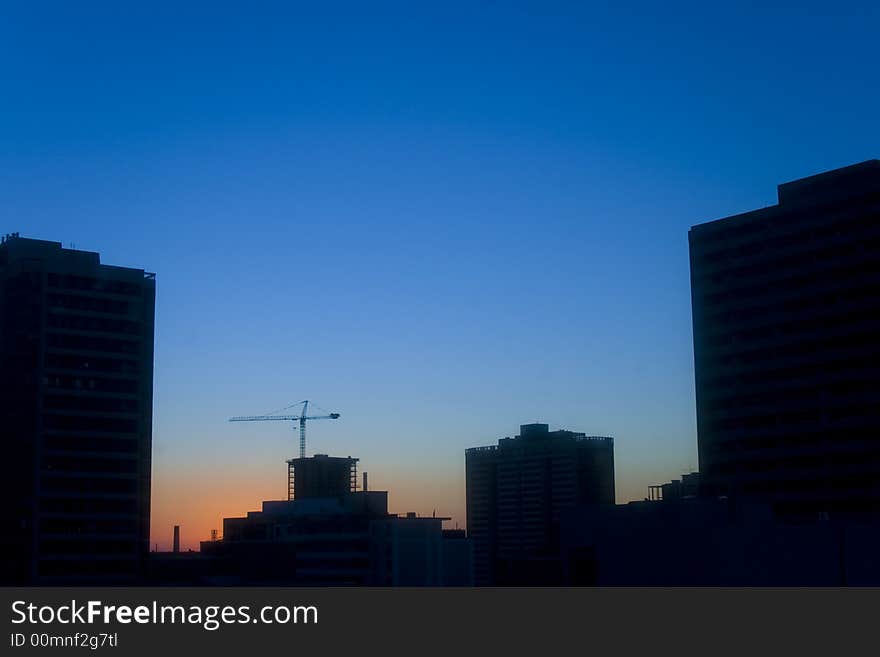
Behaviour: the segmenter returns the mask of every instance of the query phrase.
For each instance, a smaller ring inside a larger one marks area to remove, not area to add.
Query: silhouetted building
[[[0,248],[0,443],[4,452],[0,465],[0,495],[5,502],[0,565],[3,583],[132,583],[142,576],[148,552],[149,536],[155,275],[139,270],[99,264],[99,254],[63,248],[60,243],[21,238],[15,235],[5,237]]]
[[[264,501],[261,511],[249,512],[246,517],[224,519],[223,540],[201,542],[201,553],[209,562],[198,565],[204,579],[194,583],[295,585],[300,586],[422,586],[469,585],[473,583],[468,556],[470,541],[459,536],[443,536],[442,523],[449,518],[417,516],[414,512],[401,517],[387,512],[387,491],[348,491],[334,495],[310,495],[287,501]],[[296,460],[299,468],[336,473],[331,479],[341,482],[341,467],[356,459],[333,459],[323,454]],[[156,570],[157,582],[167,582],[173,575],[174,561],[163,557]],[[300,485],[298,469],[296,485]]]
[[[157,552],[149,553],[148,581],[150,586],[233,586],[239,583],[237,579],[215,575],[216,564],[214,559],[199,551],[185,551],[179,552],[169,551]]]
[[[671,481],[663,484],[649,486],[649,494],[648,501],[666,501],[682,499],[692,499],[701,496],[700,481],[700,476],[698,472],[695,472],[683,475],[680,479]]]
[[[770,504],[725,498],[674,497],[664,500],[572,508],[563,512],[561,522],[562,559],[565,585],[589,586],[827,586],[880,584],[880,526],[873,522],[842,521],[813,519],[808,522],[784,522],[777,518]]]
[[[331,457],[325,454],[317,454],[312,457],[290,459],[288,463],[289,467],[289,475],[288,480],[292,489],[289,493],[289,499],[302,499],[320,497],[332,497],[344,495],[357,490],[357,463],[358,459],[350,457]]]
[[[880,223],[880,161],[874,160],[780,185],[777,205],[692,227],[689,234],[691,269],[696,391],[700,473],[706,493],[768,501],[781,515],[880,511]]]
[[[615,498],[613,439],[609,437],[596,437],[564,430],[550,432],[547,424],[521,425],[519,437],[501,439],[497,446],[477,447],[466,450],[466,486],[468,535],[473,540],[474,558],[474,577],[476,585],[537,584],[561,583],[561,572],[559,557],[559,518],[562,510],[580,504],[614,504]]]
[[[443,564],[443,586],[474,586],[473,571],[473,546],[464,529],[445,529],[442,534]]]

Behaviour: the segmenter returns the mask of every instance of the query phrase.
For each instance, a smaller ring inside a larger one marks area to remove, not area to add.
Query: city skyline
[[[880,98],[870,45],[879,9],[867,4],[852,11],[799,12],[767,7],[760,19],[739,9],[668,8],[662,17],[648,7],[638,20],[622,10],[451,7],[349,16],[281,10],[246,17],[220,7],[212,14],[161,6],[137,16],[99,5],[46,15],[21,7],[1,29],[8,100],[2,106],[0,177],[3,230],[101,253],[102,262],[157,271],[157,285],[152,544],[170,546],[172,525],[181,524],[183,548],[195,547],[226,517],[285,496],[285,460],[295,455],[296,436],[289,426],[229,425],[230,415],[261,413],[307,397],[343,417],[310,428],[309,452],[358,457],[376,489],[388,489],[392,511],[447,514],[464,527],[464,448],[495,442],[530,421],[616,437],[617,501],[643,498],[647,488],[697,468],[687,236],[689,226],[774,203],[777,184],[877,156]],[[734,37],[713,30],[722,21]]]
[[[873,280],[876,267],[876,215],[880,160],[874,159],[778,185],[779,204],[694,226],[690,234],[701,471],[653,487],[645,500],[616,505],[613,438],[550,430],[546,423],[523,424],[517,437],[465,450],[468,530],[443,530],[444,515],[388,512],[388,491],[358,486],[358,458],[306,455],[305,420],[338,420],[340,415],[304,402],[262,416],[229,417],[229,421],[280,420],[299,424],[300,457],[289,461],[287,500],[263,500],[260,510],[223,518],[223,536],[200,542],[200,551],[180,554],[180,525],[174,525],[173,549],[146,558],[150,502],[155,273],[100,263],[100,254],[7,233],[0,248],[5,433],[11,449],[7,485],[15,528],[4,540],[24,561],[12,560],[6,578],[142,578],[158,584],[276,583],[329,585],[484,585],[709,584],[864,584],[876,578],[876,452],[871,439],[876,350],[869,336],[877,318]],[[646,561],[638,547],[646,541],[665,545]],[[733,398],[706,414],[719,395]],[[760,276],[774,278],[776,286],[755,285]],[[707,353],[718,362],[706,368]]]

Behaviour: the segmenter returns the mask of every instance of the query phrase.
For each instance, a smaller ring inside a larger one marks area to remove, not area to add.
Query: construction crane
[[[229,419],[230,422],[271,421],[291,421],[299,423],[300,445],[300,458],[305,458],[306,446],[306,420],[337,419],[340,417],[340,413],[329,413],[326,415],[318,415],[308,416],[307,413],[309,403],[308,399],[279,410],[282,411],[302,403],[302,409],[300,415],[279,415],[273,414],[269,415],[249,416],[236,416]]]

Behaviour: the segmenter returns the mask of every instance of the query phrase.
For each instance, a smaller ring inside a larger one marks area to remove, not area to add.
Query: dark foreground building
[[[561,567],[559,559],[559,521],[562,510],[582,504],[614,504],[615,498],[613,439],[609,437],[596,437],[564,430],[550,432],[547,424],[521,425],[519,437],[501,439],[497,446],[477,447],[466,450],[466,486],[468,535],[473,539],[475,584],[480,585],[524,585],[561,583]]]
[[[700,475],[706,494],[767,501],[779,515],[818,517],[880,512],[880,161],[873,160],[778,186],[778,205],[692,227],[689,235],[691,269],[695,366]]]
[[[627,504],[581,507],[565,510],[561,520],[562,559],[565,584],[608,586],[880,586],[880,525],[874,522],[849,518],[842,522],[832,519],[793,523],[779,521],[770,504],[726,498],[671,497],[653,501],[631,502]]]
[[[0,547],[0,579],[5,584],[84,583],[136,583],[144,574],[149,542],[155,276],[142,270],[102,265],[97,253],[62,248],[60,243],[21,238],[14,234],[5,237],[0,248],[0,443],[4,452],[0,464],[0,497],[3,501],[4,525]]]

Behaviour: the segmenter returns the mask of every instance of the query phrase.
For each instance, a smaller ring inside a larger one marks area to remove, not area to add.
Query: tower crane
[[[302,409],[299,415],[279,415],[273,414],[269,415],[247,416],[236,416],[229,419],[230,422],[257,421],[291,421],[299,423],[300,446],[300,458],[305,458],[306,444],[306,420],[337,419],[340,417],[340,413],[329,413],[326,415],[307,415],[309,400],[304,400],[280,410],[285,410],[299,404],[302,404]]]

